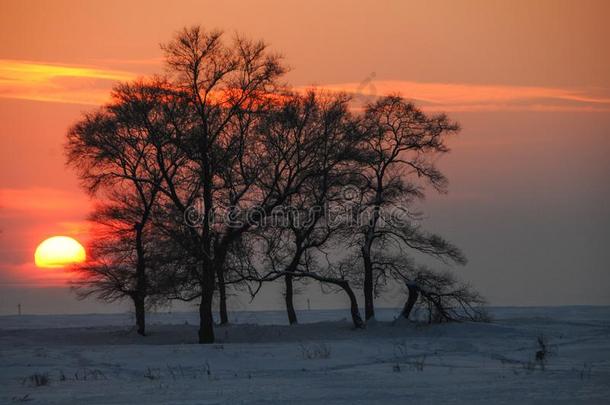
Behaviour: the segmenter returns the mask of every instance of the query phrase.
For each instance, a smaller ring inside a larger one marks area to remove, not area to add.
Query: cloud
[[[357,101],[363,102],[371,100],[380,95],[398,93],[416,102],[429,111],[553,111],[610,112],[610,89],[602,89],[602,94],[597,94],[591,89],[582,89],[534,86],[491,85],[460,83],[443,83],[394,80],[376,80],[373,75],[362,82],[347,82],[321,85],[316,87],[327,90],[346,92],[354,95]],[[126,70],[98,67],[0,59],[0,98],[7,98],[92,105],[99,105],[108,101],[111,87],[117,82],[132,80],[138,76],[134,73]],[[162,63],[157,57],[152,59],[118,60],[109,59],[98,61],[105,65],[120,66],[127,69],[158,66]]]
[[[69,65],[24,61],[8,60],[0,59],[0,97],[7,98],[53,102],[98,105],[108,100],[109,91],[114,83],[135,78],[135,74],[127,71],[107,69],[97,67]]]
[[[325,90],[346,92],[355,96],[357,100],[366,101],[382,95],[399,93],[405,97],[418,103],[428,110],[437,111],[573,111],[606,112],[610,111],[610,97],[596,95],[581,89],[567,89],[552,87],[495,85],[489,85],[454,83],[439,83],[387,80],[374,80],[368,79],[361,83],[352,82],[322,85],[317,87]]]

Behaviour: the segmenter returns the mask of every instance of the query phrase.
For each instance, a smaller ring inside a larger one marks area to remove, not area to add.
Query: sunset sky
[[[316,86],[375,96],[397,91],[432,112],[444,111],[463,126],[460,135],[451,142],[452,152],[437,163],[450,179],[449,195],[430,195],[423,205],[429,228],[446,236],[463,249],[470,261],[466,267],[454,270],[496,305],[610,304],[610,29],[610,3],[602,1],[377,1],[373,2],[323,1],[294,2],[286,1],[235,2],[177,1],[0,1],[0,314],[15,313],[18,302],[29,312],[91,312],[111,309],[94,302],[75,306],[62,270],[35,268],[33,254],[38,243],[52,235],[65,235],[87,241],[86,217],[91,204],[66,166],[62,147],[68,127],[84,113],[105,102],[114,83],[164,71],[159,43],[167,42],[179,28],[196,24],[265,40],[284,57],[291,70],[285,80],[296,87]],[[268,309],[282,301],[278,299],[257,304]],[[401,296],[385,304],[401,306]]]

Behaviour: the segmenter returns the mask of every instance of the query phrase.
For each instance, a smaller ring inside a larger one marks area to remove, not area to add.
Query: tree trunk
[[[401,313],[401,316],[405,318],[405,319],[409,319],[410,314],[414,306],[417,301],[419,294],[419,289],[416,284],[407,283],[407,287],[409,292],[408,298],[405,304]]]
[[[212,192],[213,180],[209,154],[210,152],[207,128],[204,124],[203,132],[199,138],[199,150],[201,158],[201,186],[203,190],[203,200],[204,212],[201,232],[202,252],[201,275],[200,273],[201,298],[199,310],[200,318],[200,325],[198,335],[200,344],[205,344],[214,343],[215,338],[214,333],[214,324],[212,308],[213,296],[215,288],[216,274],[212,257],[216,257],[212,253],[211,223],[214,205]]]
[[[363,286],[365,302],[365,319],[367,321],[375,318],[374,309],[374,295],[373,272],[373,264],[371,258],[371,253],[377,225],[380,215],[383,191],[383,173],[377,175],[376,195],[373,210],[373,216],[370,221],[361,250],[363,259],[364,269],[364,281]]]
[[[137,333],[145,337],[145,299],[147,295],[147,287],[146,267],[142,237],[143,230],[143,226],[140,222],[135,225],[136,236],[135,236],[137,260],[136,267],[136,290],[133,297],[136,316]]]
[[[212,308],[213,292],[213,288],[207,288],[202,293],[199,309],[200,321],[200,328],[198,334],[200,344],[207,344],[214,343],[215,339],[214,332],[214,324]]]
[[[287,314],[290,325],[298,323],[296,313],[294,308],[293,297],[294,293],[293,292],[293,276],[287,273],[284,278],[285,284],[285,301]]]
[[[145,301],[143,297],[135,295],[133,298],[135,310],[137,333],[142,336],[146,336],[145,325]]]
[[[361,329],[365,327],[365,325],[360,315],[357,300],[355,295],[352,290],[347,281],[339,284],[344,290],[348,296],[350,301],[350,310],[353,324],[355,328]]]
[[[226,298],[226,287],[224,278],[223,265],[216,265],[216,274],[218,283],[219,295],[219,306],[220,324],[225,325],[229,323],[228,316]]]
[[[374,308],[373,279],[373,275],[372,262],[370,256],[370,250],[363,246],[364,275],[364,281],[363,286],[365,302],[365,318],[367,321],[374,318]]]

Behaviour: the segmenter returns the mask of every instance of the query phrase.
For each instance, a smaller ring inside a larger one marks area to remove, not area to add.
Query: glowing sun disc
[[[39,244],[34,254],[36,266],[44,268],[53,268],[62,267],[69,264],[85,262],[86,256],[85,250],[79,242],[72,238],[64,236],[55,236],[45,240]]]

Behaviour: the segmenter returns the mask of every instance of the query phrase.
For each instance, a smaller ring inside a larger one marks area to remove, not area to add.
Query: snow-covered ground
[[[25,402],[51,404],[134,404],[299,403],[306,404],[346,403],[467,403],[610,404],[610,307],[560,307],[555,308],[495,308],[491,311],[495,319],[489,324],[464,323],[460,324],[424,325],[392,320],[398,310],[379,310],[376,322],[369,324],[366,330],[353,330],[346,318],[346,311],[305,311],[300,313],[300,325],[286,326],[284,312],[238,312],[232,314],[232,325],[215,329],[219,343],[207,346],[195,344],[197,315],[193,313],[151,314],[149,318],[150,337],[141,338],[131,329],[132,315],[0,316],[0,403]],[[549,348],[544,361],[536,361],[537,337],[543,337]]]

